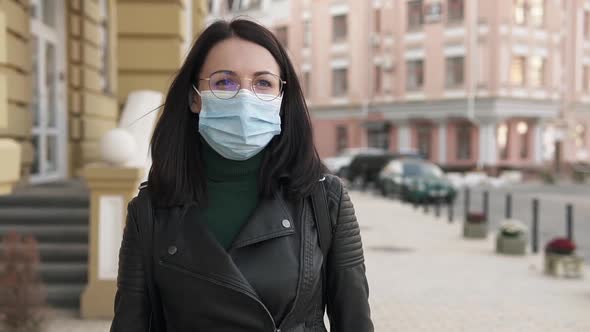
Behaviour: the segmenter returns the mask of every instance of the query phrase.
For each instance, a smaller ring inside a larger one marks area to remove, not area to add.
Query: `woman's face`
[[[209,78],[211,74],[223,71],[228,71],[237,74],[241,79],[241,89],[250,89],[251,85],[251,79],[254,79],[257,73],[266,72],[276,75],[280,77],[280,69],[278,64],[268,50],[258,44],[238,38],[231,38],[223,41],[214,46],[209,52],[206,58],[199,76],[195,80],[194,84],[200,91],[209,90],[210,88],[209,82],[201,79]],[[199,113],[201,108],[200,100],[196,94],[190,109],[195,113]]]

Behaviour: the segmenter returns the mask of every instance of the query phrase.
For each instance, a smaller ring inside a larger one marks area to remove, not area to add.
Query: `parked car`
[[[382,153],[380,154],[360,154],[353,158],[349,166],[344,173],[344,177],[354,185],[352,186],[358,186],[364,188],[370,183],[376,183],[380,171],[388,162],[396,158],[396,155],[389,153]]]
[[[324,163],[332,173],[339,176],[344,178],[349,166],[354,158],[358,155],[362,154],[366,154],[370,155],[374,154],[376,155],[385,153],[385,151],[381,149],[375,148],[350,148],[345,150],[337,156],[324,159]]]
[[[360,154],[353,158],[348,168],[343,171],[344,178],[345,178],[355,185],[364,188],[369,184],[373,183],[373,184],[377,185],[379,174],[384,167],[391,161],[397,159],[406,157],[421,158],[420,154],[414,151],[406,151],[399,153],[387,152],[383,152],[378,154]]]
[[[384,196],[395,196],[404,201],[423,203],[421,202],[443,201],[450,203],[454,202],[457,195],[457,190],[448,179],[444,176],[444,172],[436,165],[423,159],[407,158],[398,159],[390,161],[382,170],[379,175],[378,184],[378,188]]]

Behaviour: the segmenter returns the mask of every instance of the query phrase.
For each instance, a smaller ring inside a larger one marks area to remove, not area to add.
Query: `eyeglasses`
[[[208,81],[210,91],[211,91],[214,96],[220,99],[229,99],[233,98],[238,94],[242,87],[242,79],[235,72],[229,71],[219,71],[212,74],[207,78],[200,78],[199,81]],[[280,76],[267,72],[257,72],[253,78],[242,78],[250,81],[250,90],[260,99],[264,101],[272,101],[278,98],[283,93],[283,86],[288,82],[281,80]]]

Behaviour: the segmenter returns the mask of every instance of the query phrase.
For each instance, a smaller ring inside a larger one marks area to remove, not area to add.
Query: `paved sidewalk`
[[[444,216],[437,219],[407,205],[362,193],[352,193],[362,231],[370,283],[372,309],[377,331],[470,331],[493,332],[590,331],[590,282],[588,278],[580,280],[564,280],[547,277],[542,273],[542,259],[541,255],[522,257],[508,257],[495,254],[493,235],[486,240],[466,240],[461,237],[461,222],[449,224]]]
[[[352,193],[362,231],[370,285],[373,316],[378,332],[410,331],[440,332],[530,332],[550,331],[555,332],[590,332],[590,279],[562,280],[549,278],[542,274],[542,256],[510,257],[495,255],[492,235],[486,240],[466,240],[461,237],[461,226],[459,222],[448,224],[445,218],[437,219],[400,203],[363,193]],[[108,331],[109,321],[83,321],[60,313],[50,324],[49,332],[89,332]]]

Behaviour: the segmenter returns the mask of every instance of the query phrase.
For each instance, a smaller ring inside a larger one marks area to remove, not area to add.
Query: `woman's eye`
[[[263,88],[270,88],[272,87],[272,83],[266,80],[260,80],[256,82],[256,86]]]
[[[233,81],[228,79],[223,79],[225,80],[219,80],[215,82],[215,86],[221,88],[228,87],[232,87],[236,85],[237,84]]]

